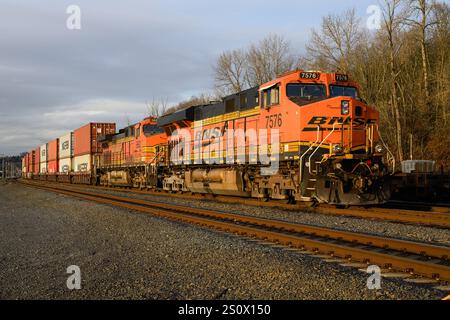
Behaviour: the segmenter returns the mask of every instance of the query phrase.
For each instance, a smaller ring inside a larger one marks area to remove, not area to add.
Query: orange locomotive
[[[110,186],[126,186],[143,188],[158,187],[157,168],[157,164],[166,162],[164,158],[167,141],[167,137],[163,130],[157,126],[155,118],[149,117],[138,123],[120,130],[117,134],[104,136],[100,141],[102,144],[102,153],[98,156],[96,161],[97,165],[96,172],[98,178],[101,185]]]
[[[185,191],[253,197],[265,199],[278,199],[322,202],[343,205],[361,205],[383,203],[390,195],[385,181],[389,171],[383,161],[383,154],[387,149],[378,132],[379,114],[375,108],[369,106],[359,97],[357,84],[344,74],[296,70],[260,86],[224,98],[221,102],[192,107],[161,117],[157,122],[165,131],[169,140],[166,157],[168,161],[161,170],[163,189],[171,191]]]

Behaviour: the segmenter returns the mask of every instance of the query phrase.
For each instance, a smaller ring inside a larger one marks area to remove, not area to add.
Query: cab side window
[[[268,107],[277,105],[280,103],[279,94],[279,85],[264,90],[261,97],[262,107],[266,106]]]

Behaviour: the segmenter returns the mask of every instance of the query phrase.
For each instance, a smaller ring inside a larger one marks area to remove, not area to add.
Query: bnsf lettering
[[[353,121],[353,126],[357,126],[355,127],[359,126],[364,125],[366,121],[365,120],[364,118],[355,118]]]
[[[222,136],[220,127],[216,127],[214,128],[206,129],[202,132],[204,133],[198,132],[196,134],[196,140],[207,140],[220,137]],[[202,137],[204,138],[201,138]]]
[[[324,117],[316,116],[309,119],[308,125],[315,125],[311,127],[305,127],[302,131],[312,131],[317,130],[317,125],[323,125],[332,126],[336,124],[347,125],[351,122],[353,127],[356,128],[369,124],[375,124],[377,120],[375,119],[356,118],[352,119],[351,117],[342,118],[344,117]],[[340,130],[337,126],[335,130]]]
[[[326,117],[312,117],[308,123],[309,124],[314,124],[312,125],[317,124],[326,124],[326,122],[328,118]]]

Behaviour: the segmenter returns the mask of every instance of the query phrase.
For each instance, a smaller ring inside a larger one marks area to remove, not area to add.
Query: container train
[[[342,205],[371,205],[385,202],[391,196],[387,178],[395,164],[379,132],[379,112],[360,98],[358,84],[344,74],[295,70],[259,86],[225,97],[221,101],[190,107],[167,114],[157,119],[150,117],[116,132],[115,123],[91,123],[27,153],[23,160],[23,177],[64,182],[159,189],[171,192],[187,192],[259,198],[264,200],[279,199],[289,202],[304,201]]]

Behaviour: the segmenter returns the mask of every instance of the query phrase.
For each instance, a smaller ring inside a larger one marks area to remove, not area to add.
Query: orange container
[[[40,172],[40,147],[38,147],[34,152],[35,156],[34,167],[33,165],[33,170],[32,170],[34,174],[39,174]]]
[[[116,130],[116,123],[90,123],[74,131],[74,156],[79,156],[81,155],[98,153],[102,151],[101,147],[101,143],[98,142],[98,137],[110,134],[115,134]]]
[[[54,173],[58,172],[58,160],[49,160],[47,163],[47,167],[48,173]]]
[[[55,139],[55,140],[50,141],[47,148],[48,156],[47,161],[53,161],[58,159],[59,143],[59,139]]]
[[[28,152],[26,156],[26,168],[27,172],[33,172],[35,161],[35,150],[31,150],[33,151]]]

